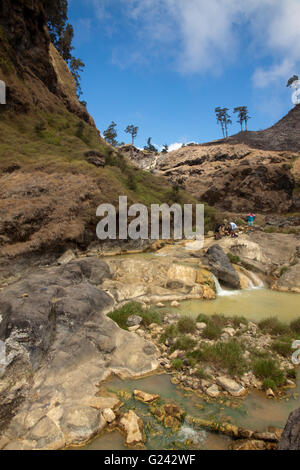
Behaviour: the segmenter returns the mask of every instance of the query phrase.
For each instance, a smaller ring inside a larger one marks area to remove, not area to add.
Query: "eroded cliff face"
[[[90,124],[95,125],[84,106],[79,103],[73,78],[68,68],[51,43],[46,24],[46,18],[41,2],[37,0],[2,0],[0,6],[0,77],[7,85],[7,105],[1,109],[2,113],[7,110],[20,113],[41,110],[52,112],[56,111],[62,106]]]
[[[232,144],[228,142],[212,145],[197,145],[184,147],[161,158],[158,165],[159,170],[171,181],[180,183],[197,198],[210,204],[229,211],[240,212],[252,210],[263,212],[287,212],[292,210],[296,211],[300,209],[299,194],[297,190],[299,183],[299,173],[298,166],[300,152],[280,152],[255,149],[243,144]]]

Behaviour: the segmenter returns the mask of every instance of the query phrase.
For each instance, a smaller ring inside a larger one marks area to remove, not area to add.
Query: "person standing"
[[[248,214],[248,225],[249,227],[253,227],[254,225],[254,221],[256,216],[252,212]]]

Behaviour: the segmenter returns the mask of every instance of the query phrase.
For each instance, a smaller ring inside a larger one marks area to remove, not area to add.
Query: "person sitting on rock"
[[[230,236],[233,238],[239,237],[238,236],[236,232],[237,228],[238,230],[238,227],[234,222],[230,222],[229,227],[230,225]]]
[[[220,224],[217,224],[215,227],[214,232],[214,236],[215,240],[220,240],[222,238],[223,234],[223,229],[224,225]]]

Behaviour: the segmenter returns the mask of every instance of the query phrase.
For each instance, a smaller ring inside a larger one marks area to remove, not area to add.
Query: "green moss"
[[[288,269],[288,267],[287,266],[283,266],[280,271],[280,276],[282,276]]]
[[[227,257],[229,258],[230,262],[234,264],[238,264],[240,261],[240,257],[229,252],[228,254],[227,252]]]

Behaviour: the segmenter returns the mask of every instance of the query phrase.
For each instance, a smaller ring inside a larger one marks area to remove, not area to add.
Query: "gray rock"
[[[46,450],[55,450],[63,448],[65,445],[65,439],[63,434],[56,424],[52,420],[45,416],[35,425],[25,437],[25,440],[30,441],[36,441],[36,448]]]
[[[0,339],[5,345],[5,350],[2,343],[2,362],[13,354],[13,360],[1,380],[0,387],[1,398],[0,413],[1,426],[6,426],[5,432],[9,439],[8,446],[37,448],[42,449],[63,447],[60,431],[63,435],[67,445],[85,441],[101,430],[104,420],[96,402],[97,385],[112,373],[125,377],[139,376],[155,370],[158,366],[159,351],[153,344],[138,336],[119,328],[117,324],[105,315],[113,303],[111,297],[94,285],[111,275],[106,263],[96,258],[81,259],[64,265],[40,269],[26,278],[2,290],[0,294],[0,308],[2,319],[0,326]],[[50,431],[45,437],[42,431],[48,422]],[[104,408],[113,408],[106,403]]]
[[[290,414],[283,433],[278,447],[280,451],[281,450],[300,450],[300,408]]]
[[[93,408],[81,406],[79,407],[71,407],[66,409],[60,423],[62,431],[65,437],[66,444],[79,444],[88,440],[101,431],[106,426],[106,422],[99,411]]]
[[[126,323],[127,326],[130,327],[140,325],[142,321],[142,317],[141,317],[138,315],[130,315],[127,320]]]
[[[206,253],[206,258],[211,270],[219,280],[223,281],[227,285],[233,288],[238,289],[240,288],[240,280],[238,274],[235,270],[227,256],[219,245],[214,245],[208,249]]]
[[[245,395],[246,391],[245,388],[233,380],[224,376],[221,376],[216,379],[217,384],[219,385],[233,396],[238,397]]]
[[[206,388],[206,394],[211,397],[214,398],[215,398],[219,397],[220,393],[218,386],[216,384],[212,384],[207,390]]]

